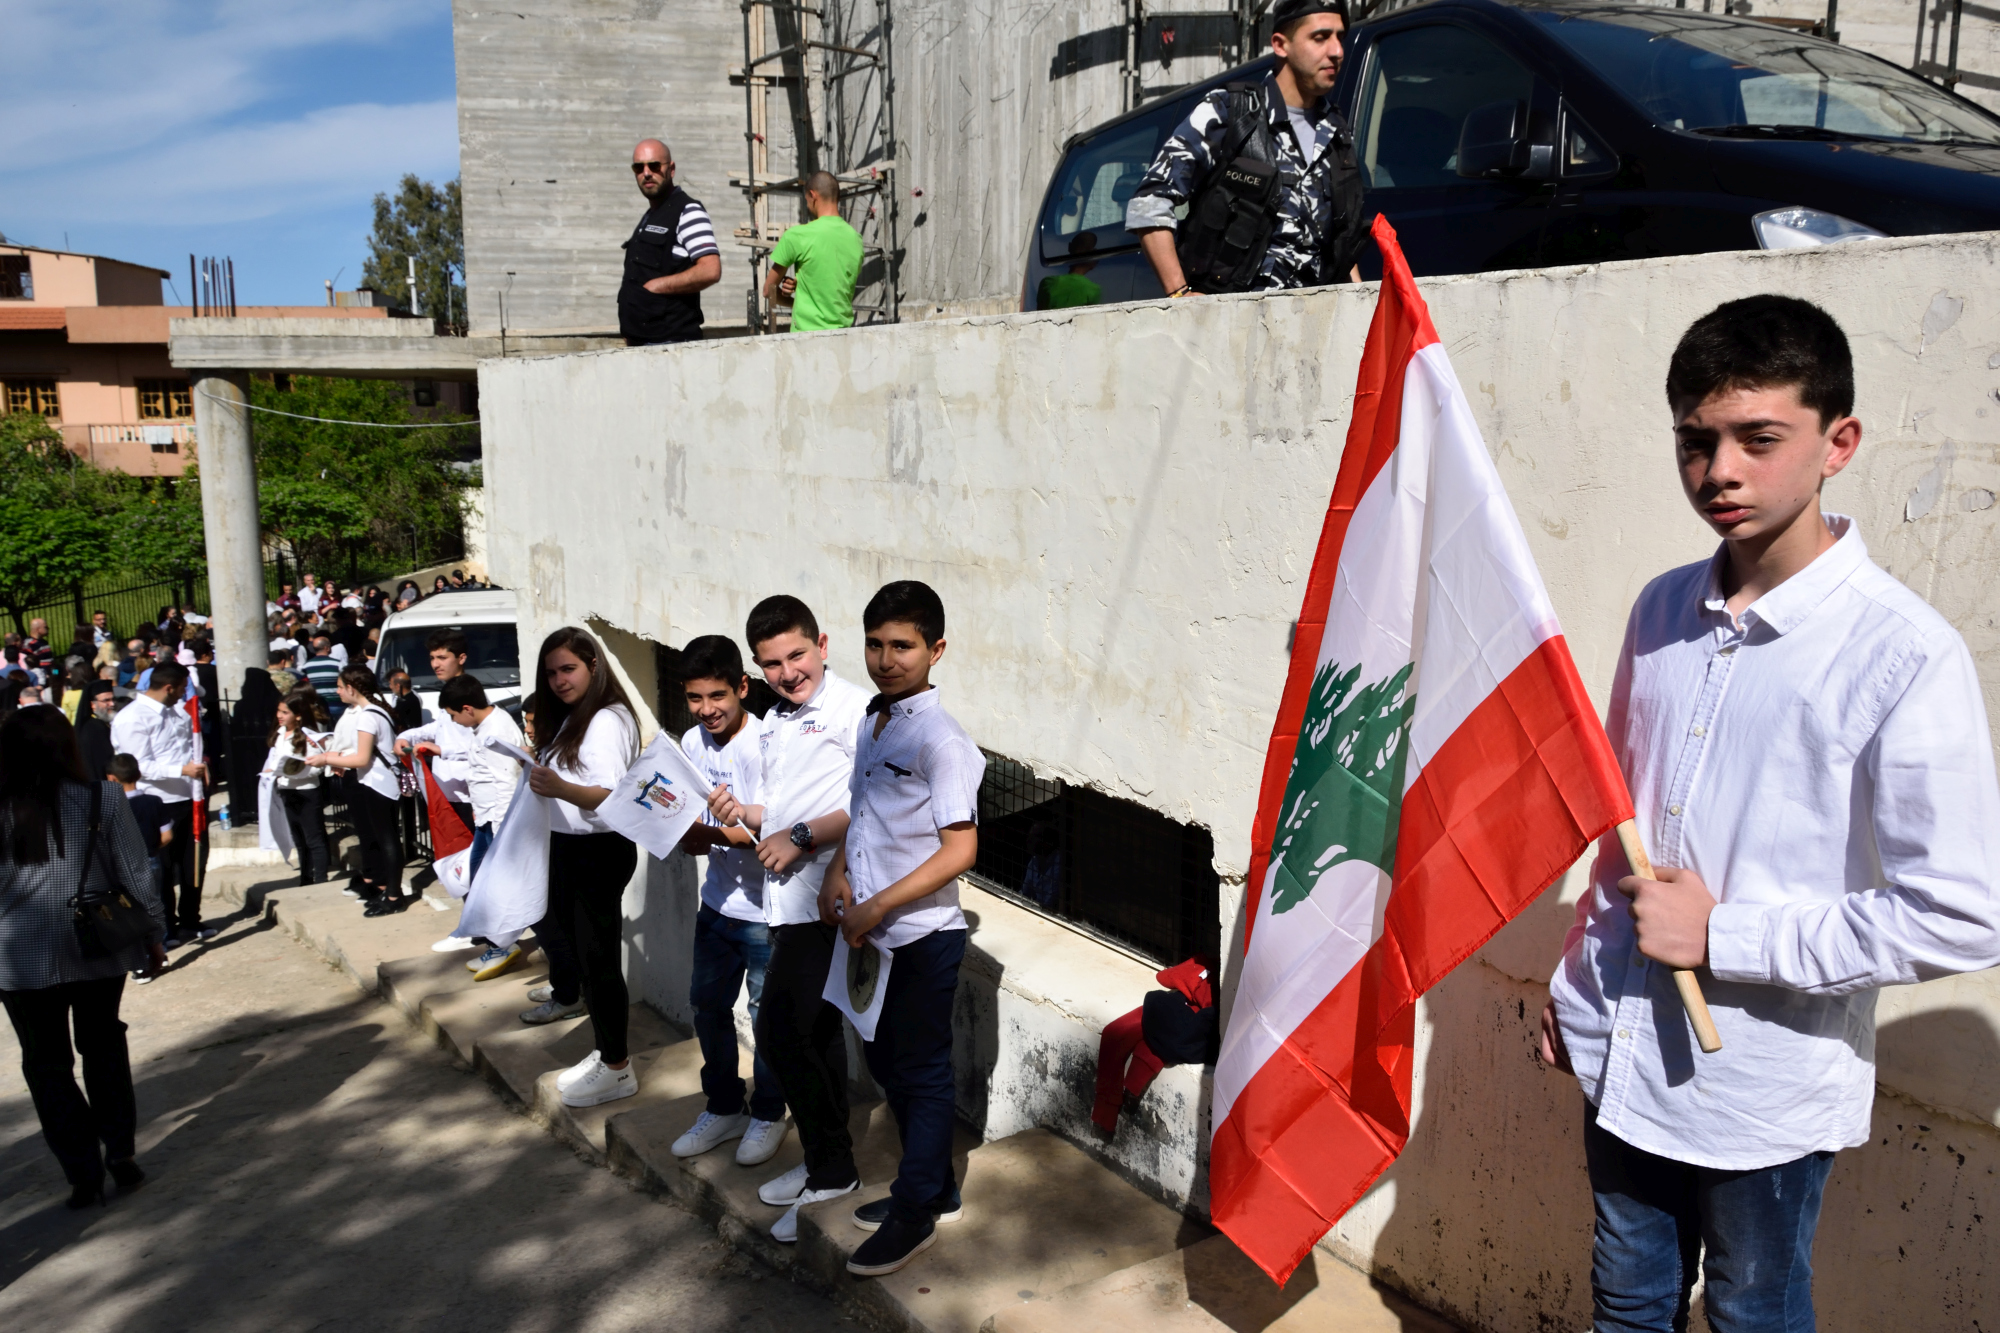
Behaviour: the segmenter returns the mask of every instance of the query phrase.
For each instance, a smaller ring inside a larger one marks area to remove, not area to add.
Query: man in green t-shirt
[[[854,324],[853,297],[864,254],[860,237],[838,212],[838,182],[830,172],[818,171],[805,181],[804,200],[813,220],[786,229],[771,255],[771,268],[763,290],[766,302],[789,298],[793,306],[791,329],[798,331],[845,328]]]

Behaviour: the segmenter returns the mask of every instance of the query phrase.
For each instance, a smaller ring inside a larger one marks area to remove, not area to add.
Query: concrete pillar
[[[248,398],[248,376],[241,372],[197,371],[193,377],[197,448],[218,680],[227,697],[239,694],[247,668],[265,666],[268,650],[258,490]]]

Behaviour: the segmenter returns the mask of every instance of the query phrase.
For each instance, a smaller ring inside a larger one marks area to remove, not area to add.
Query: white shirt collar
[[[1746,632],[1757,622],[1767,625],[1780,636],[1798,627],[1867,561],[1867,551],[1856,522],[1849,516],[1828,513],[1823,516],[1836,543],[1795,574],[1745,608],[1740,619]],[[1728,561],[1727,543],[1723,543],[1711,559],[1702,598],[1703,610],[1728,620],[1727,598],[1720,583]]]

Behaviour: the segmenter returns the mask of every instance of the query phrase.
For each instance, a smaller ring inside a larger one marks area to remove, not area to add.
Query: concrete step
[[[994,1314],[979,1333],[1132,1333],[1136,1327],[1151,1333],[1372,1333],[1453,1333],[1454,1327],[1319,1251],[1312,1252],[1281,1290],[1225,1236],[1217,1234],[1180,1250],[1067,1289],[1046,1300],[1027,1302]]]

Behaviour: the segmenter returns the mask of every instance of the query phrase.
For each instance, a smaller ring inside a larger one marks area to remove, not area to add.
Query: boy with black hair
[[[1861,441],[1847,338],[1823,309],[1771,294],[1727,303],[1695,322],[1676,348],[1666,381],[1682,484],[1689,502],[1723,540],[1713,558],[1657,577],[1635,602],[1615,677],[1607,728],[1625,771],[1655,878],[1637,878],[1608,840],[1571,929],[1543,1019],[1543,1059],[1579,1077],[1586,1095],[1585,1150],[1598,1216],[1591,1278],[1597,1330],[1667,1330],[1684,1324],[1700,1255],[1709,1323],[1718,1330],[1812,1329],[1811,1247],[1834,1151],[1868,1141],[1874,1099],[1873,1036],[1876,990],[2000,963],[2000,916],[1993,887],[2000,864],[2000,793],[1979,683],[1963,640],[1933,608],[1869,559],[1854,519],[1820,510],[1820,485],[1851,462]],[[1696,1054],[1671,972],[1697,968],[1723,1047]]]
[[[955,1114],[951,1020],[968,928],[959,906],[957,880],[976,863],[978,804],[986,760],[964,730],[943,708],[929,674],[945,653],[945,608],[934,590],[919,581],[886,584],[870,600],[863,615],[867,668],[879,692],[868,705],[851,779],[849,829],[828,870],[820,896],[821,920],[839,929],[851,948],[868,948],[870,938],[892,951],[875,1037],[865,1045],[867,1062],[897,1121],[904,1151],[890,1196],[856,1209],[853,1222],[872,1234],[847,1262],[848,1272],[867,1277],[895,1272],[934,1242],[936,1223],[954,1221],[963,1215],[951,1159]]]
[[[758,724],[764,800],[746,805],[725,788],[714,793],[709,808],[722,826],[740,822],[759,838],[755,852],[764,869],[764,903],[773,945],[756,1027],[757,1047],[775,1071],[805,1152],[803,1164],[759,1188],[762,1202],[787,1209],[770,1232],[782,1244],[796,1241],[798,1206],[843,1195],[861,1187],[848,1126],[848,1077],[843,1018],[822,998],[837,932],[821,920],[818,895],[827,865],[848,824],[849,780],[868,695],[826,667],[827,641],[810,609],[794,596],[769,597],[752,609],[745,628],[753,657],[780,700]]]
[[[760,1050],[753,1055],[754,1087],[747,1105],[734,1012],[737,995],[746,982],[753,1031],[758,1018],[772,945],[765,919],[764,870],[757,857],[754,836],[744,826],[722,826],[709,814],[684,837],[682,851],[708,858],[696,925],[690,998],[703,1057],[702,1082],[707,1104],[691,1127],[671,1146],[675,1156],[692,1158],[734,1138],[740,1140],[735,1159],[744,1166],[759,1165],[773,1157],[786,1138],[785,1103],[778,1079]],[[745,708],[750,683],[735,642],[713,634],[692,640],[680,653],[685,703],[697,723],[681,736],[682,752],[711,788],[726,788],[740,804],[760,804],[762,768],[757,721]]]

